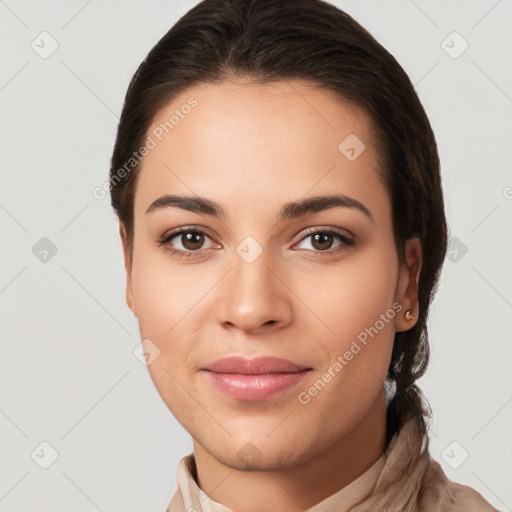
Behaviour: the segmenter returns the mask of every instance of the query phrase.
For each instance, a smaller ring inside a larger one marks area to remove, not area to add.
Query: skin
[[[199,103],[144,159],[135,193],[133,254],[128,254],[124,229],[120,223],[127,281],[126,300],[138,320],[142,339],[150,338],[162,353],[147,369],[165,404],[193,438],[199,485],[214,500],[240,512],[261,512],[266,510],[295,511],[307,509],[349,484],[375,463],[385,448],[386,403],[383,383],[389,366],[395,332],[409,330],[416,321],[404,318],[407,308],[417,318],[416,284],[421,268],[421,249],[418,239],[408,240],[405,249],[405,263],[400,266],[393,233],[390,195],[379,176],[377,150],[371,135],[371,119],[358,109],[305,82],[295,81],[258,85],[241,81],[226,81],[221,84],[195,86],[182,93],[156,115],[148,134],[193,96]],[[210,385],[200,368],[219,358],[230,356],[256,357],[266,355],[280,357],[312,368],[299,385],[261,402],[235,400]],[[403,307],[306,406],[298,401],[298,393],[309,389],[364,330],[375,323],[396,302]],[[336,207],[277,222],[277,216],[283,204],[307,197],[335,193],[344,194],[361,202],[370,212],[373,220],[354,208]],[[222,219],[172,206],[146,214],[150,204],[165,194],[198,195],[219,203],[227,214]],[[180,234],[165,246],[157,244],[160,237],[181,226],[201,227],[208,235],[194,247]],[[334,228],[357,241],[352,248],[333,236],[322,247],[305,231],[309,228]],[[235,250],[248,235],[255,239],[263,251],[253,263],[247,263]],[[350,134],[355,134],[367,148],[352,162],[337,147]],[[171,254],[172,248],[193,252],[190,260]],[[252,460],[242,459],[238,451],[252,449]]]

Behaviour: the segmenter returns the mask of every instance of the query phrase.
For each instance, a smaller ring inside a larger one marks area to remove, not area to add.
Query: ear
[[[121,221],[119,224],[119,232],[121,240],[122,245],[124,262],[126,277],[126,302],[129,308],[135,316],[137,316],[135,310],[133,293],[132,282],[132,256],[129,252],[127,244],[127,237],[125,228]]]
[[[396,300],[402,305],[402,309],[395,319],[395,327],[397,332],[406,331],[415,326],[419,314],[418,295],[417,283],[418,283],[422,265],[422,248],[419,238],[413,238],[406,241],[405,248],[405,262],[401,264],[399,271],[399,276],[396,293]],[[415,319],[408,319],[405,314],[408,309]]]

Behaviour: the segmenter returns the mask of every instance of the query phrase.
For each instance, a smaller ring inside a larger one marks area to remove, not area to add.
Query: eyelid
[[[321,226],[314,226],[310,228],[306,228],[303,232],[301,240],[307,236],[319,232],[333,232],[347,238],[356,239],[355,235],[348,230],[347,229],[330,226],[325,225],[325,226],[319,225]]]
[[[203,226],[195,225],[187,225],[185,226],[181,226],[177,228],[172,229],[163,234],[159,239],[169,239],[174,237],[184,232],[198,232],[206,235],[210,238],[216,238],[209,229]]]

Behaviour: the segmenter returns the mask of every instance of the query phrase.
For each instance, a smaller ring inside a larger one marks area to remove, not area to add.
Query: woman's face
[[[153,382],[170,410],[197,442],[218,460],[232,467],[290,466],[324,452],[354,429],[383,399],[383,382],[389,366],[395,332],[413,327],[404,318],[405,309],[414,307],[408,269],[399,265],[393,234],[390,195],[378,175],[379,165],[366,114],[299,80],[265,85],[236,82],[191,87],[158,113],[149,130],[148,149],[138,179],[135,196],[133,257],[131,269],[127,266],[127,302],[139,320],[140,334],[150,355],[148,368]],[[240,365],[233,369],[216,367],[211,363],[225,357],[277,357],[298,365],[281,367]],[[166,196],[190,197],[188,206],[160,199]],[[337,196],[337,200],[309,202],[324,196]]]

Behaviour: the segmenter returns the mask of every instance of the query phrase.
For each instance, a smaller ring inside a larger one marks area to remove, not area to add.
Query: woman
[[[178,487],[168,511],[434,511],[490,511],[495,509],[474,489],[449,481],[438,463],[430,457],[428,438],[429,407],[415,381],[424,374],[429,359],[427,317],[446,252],[447,232],[436,142],[425,112],[406,74],[393,57],[347,14],[320,0],[205,0],[194,7],[156,44],[130,81],[111,162],[110,187],[112,204],[119,218],[127,281],[126,300],[138,320],[151,378],[170,411],[192,436],[194,451],[180,461],[177,471]]]

